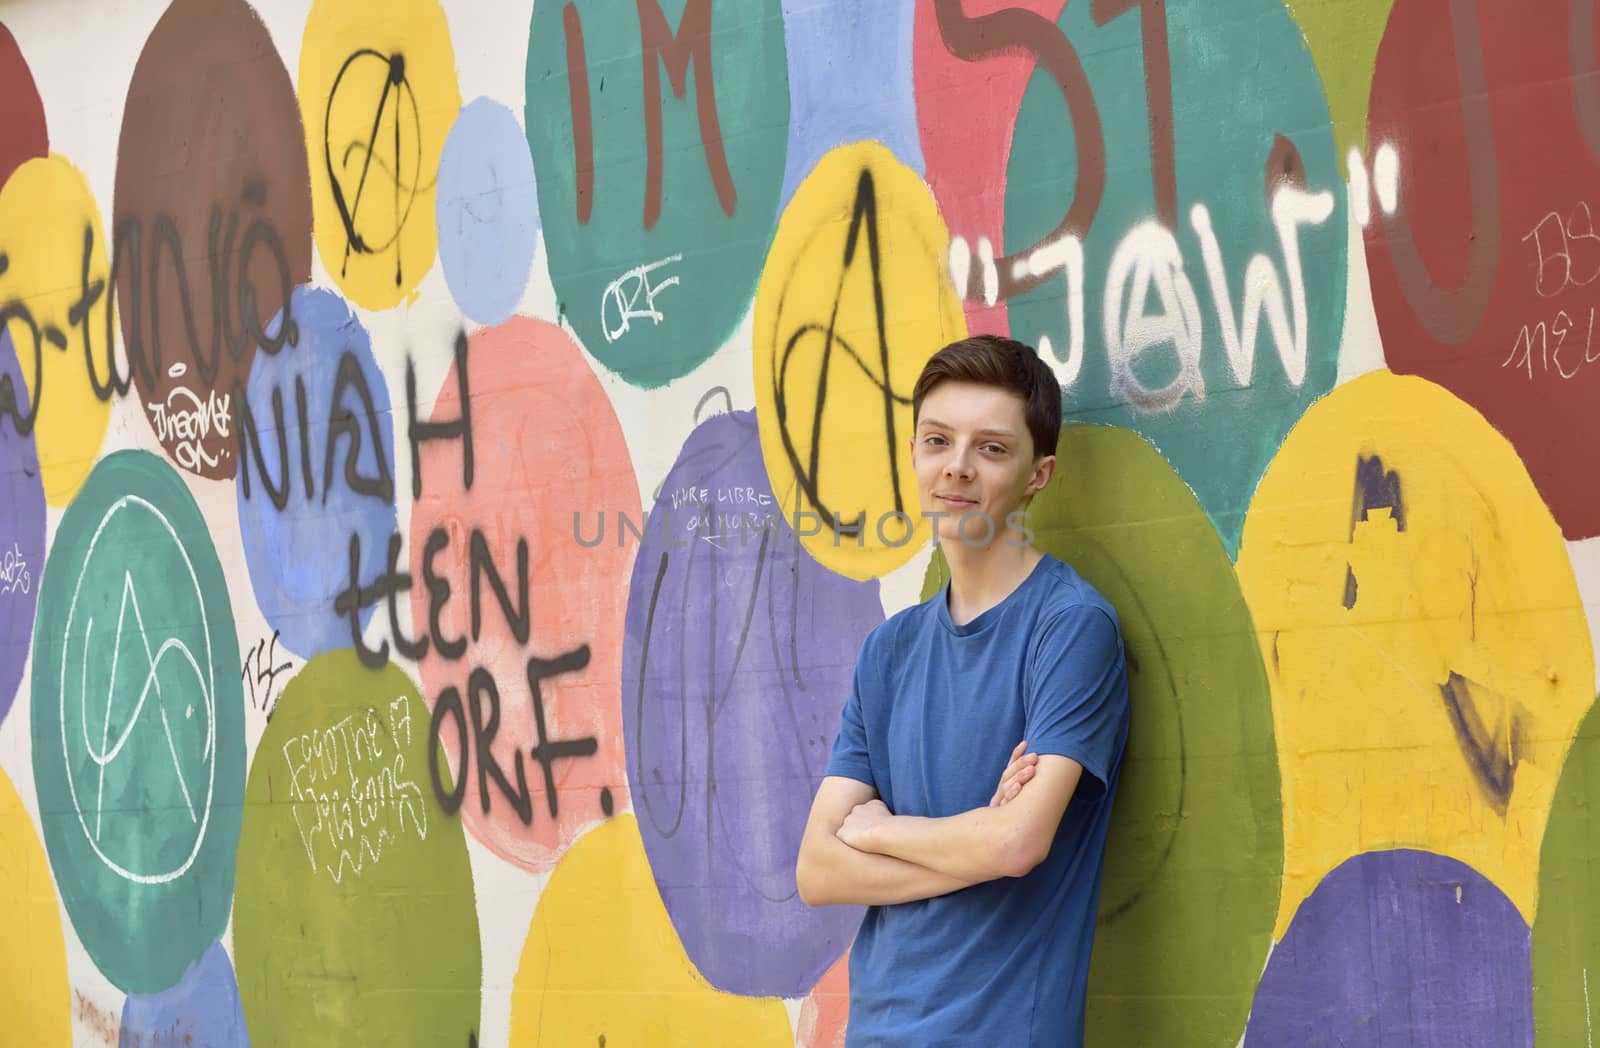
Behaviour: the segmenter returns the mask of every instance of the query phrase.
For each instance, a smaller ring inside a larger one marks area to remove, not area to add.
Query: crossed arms
[[[825,777],[813,804],[801,844],[796,873],[800,897],[810,906],[835,904],[886,905],[931,898],[994,879],[1024,876],[1044,859],[1082,773],[1082,765],[1066,757],[1026,753],[1026,741],[1015,749],[989,805],[941,819],[893,815],[869,785],[844,777]]]

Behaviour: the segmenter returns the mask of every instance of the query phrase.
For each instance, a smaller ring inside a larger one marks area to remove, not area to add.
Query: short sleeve
[[[1123,647],[1116,623],[1103,609],[1078,604],[1046,617],[1031,648],[1025,700],[1025,737],[1030,752],[1064,756],[1076,761],[1104,787],[1125,741],[1125,726],[1128,715],[1128,687]]]
[[[863,682],[869,657],[868,647],[865,643],[852,674],[851,691],[842,711],[840,728],[833,745],[826,775],[847,777],[877,788],[871,767],[867,736],[862,706]]]

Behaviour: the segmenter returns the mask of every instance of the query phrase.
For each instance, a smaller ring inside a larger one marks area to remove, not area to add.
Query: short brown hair
[[[1035,458],[1055,454],[1061,426],[1061,389],[1053,371],[1039,356],[1034,348],[1018,340],[991,334],[981,334],[955,341],[938,350],[926,363],[915,385],[913,393],[913,420],[919,419],[922,402],[936,386],[946,380],[962,381],[1000,388],[1023,398],[1026,424],[1034,444]]]

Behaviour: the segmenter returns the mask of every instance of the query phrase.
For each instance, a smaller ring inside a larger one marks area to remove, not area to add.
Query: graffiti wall
[[[1117,604],[1130,656],[1134,723],[1109,849],[1087,1012],[1091,1045],[1581,1045],[1593,1042],[1589,967],[1600,996],[1600,732],[1590,611],[1600,599],[1600,343],[1600,21],[1591,0],[509,0],[16,1],[0,10],[0,1043],[24,1045],[841,1045],[848,1013],[847,957],[861,910],[801,904],[793,863],[864,635],[943,581],[908,463],[912,382],[934,349],[969,332],[1006,332],[1035,344],[1064,386],[1059,473],[1033,505],[1035,535]]]

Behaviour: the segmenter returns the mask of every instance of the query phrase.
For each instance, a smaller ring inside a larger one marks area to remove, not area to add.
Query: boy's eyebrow
[[[985,428],[977,431],[978,435],[986,435],[1010,437],[1016,437],[1015,431],[1002,428]],[[919,423],[919,427],[925,425],[945,429],[954,429],[955,427],[932,418],[924,416]]]

